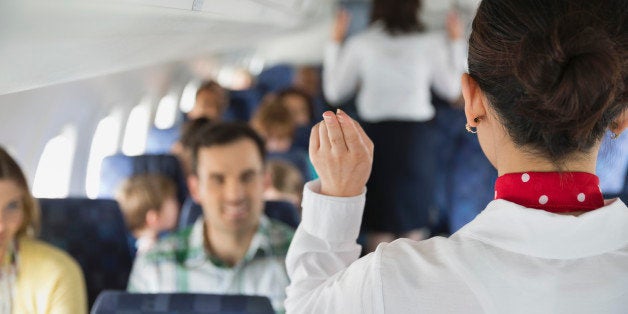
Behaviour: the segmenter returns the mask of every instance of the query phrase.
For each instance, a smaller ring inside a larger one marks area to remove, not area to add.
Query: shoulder
[[[389,271],[395,274],[395,270],[412,269],[412,273],[419,273],[423,279],[431,278],[437,281],[442,281],[444,276],[453,275],[454,265],[451,261],[456,245],[453,240],[441,237],[436,237],[419,242],[407,239],[400,239],[388,244],[380,245],[377,250],[380,255],[379,259],[382,266],[382,271]]]
[[[20,265],[24,265],[33,271],[50,276],[50,275],[57,274],[62,276],[75,275],[81,275],[82,273],[78,264],[72,257],[65,252],[44,242],[38,240],[27,238],[22,238],[19,242],[19,251]]]
[[[157,242],[154,247],[144,253],[137,256],[137,260],[143,260],[150,263],[157,263],[169,261],[170,262],[178,261],[183,262],[189,253],[190,249],[189,241],[193,235],[192,233],[194,225],[185,229],[178,231],[167,236]]]

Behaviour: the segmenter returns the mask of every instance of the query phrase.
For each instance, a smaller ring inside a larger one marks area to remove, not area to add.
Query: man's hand
[[[373,158],[373,144],[359,124],[342,111],[338,110],[336,115],[329,110],[323,114],[324,120],[313,127],[310,137],[309,152],[310,158],[319,176],[321,183],[321,194],[330,196],[349,197],[361,194],[370,175]]]

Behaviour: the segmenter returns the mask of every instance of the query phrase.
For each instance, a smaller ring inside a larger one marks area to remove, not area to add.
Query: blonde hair
[[[23,193],[22,201],[24,218],[16,234],[17,237],[24,236],[29,236],[34,237],[38,234],[40,225],[40,211],[38,202],[34,198],[31,193],[26,179],[21,169],[14,159],[13,159],[3,147],[0,147],[0,180],[9,180],[13,182],[21,188]]]
[[[176,197],[176,187],[173,181],[169,178],[159,174],[140,174],[132,177],[124,181],[116,194],[116,198],[122,211],[128,229],[132,231],[139,229],[145,226],[146,220],[146,214],[151,210],[159,211],[167,199],[171,197]]]
[[[304,184],[303,176],[299,170],[293,165],[287,162],[278,160],[272,160],[268,162],[268,169],[271,179],[271,184],[277,191],[296,196],[300,200],[302,196],[302,192]]]
[[[293,137],[297,127],[293,117],[289,110],[277,97],[273,95],[265,98],[256,112],[251,121],[251,126],[259,133],[267,137],[271,135],[283,137]]]

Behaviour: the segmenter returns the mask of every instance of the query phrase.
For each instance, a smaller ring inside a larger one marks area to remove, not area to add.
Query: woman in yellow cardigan
[[[39,211],[38,205],[30,193],[25,176],[17,164],[4,149],[0,147],[0,313],[33,313],[38,314],[47,313],[86,313],[87,309],[85,282],[80,267],[69,255],[35,239],[34,235],[38,229]]]

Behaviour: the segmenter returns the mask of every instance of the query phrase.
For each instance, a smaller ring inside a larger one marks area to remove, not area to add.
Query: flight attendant
[[[437,237],[420,242],[404,239],[378,246],[375,252],[359,259],[360,247],[356,244],[373,154],[373,144],[347,114],[326,112],[323,121],[314,128],[311,137],[310,154],[321,180],[307,183],[304,193],[303,217],[288,254],[287,267],[292,284],[287,288],[286,310],[292,313],[625,313],[628,305],[628,207],[619,199],[603,200],[595,170],[601,138],[610,131],[616,139],[628,126],[628,2],[624,0],[591,1],[587,0],[482,0],[475,18],[469,45],[469,74],[462,75],[462,83],[468,131],[477,134],[484,153],[498,172],[495,188],[495,199],[472,221],[449,238]]]
[[[323,73],[323,90],[327,99],[336,105],[357,91],[357,112],[366,132],[378,148],[375,152],[372,176],[367,184],[368,190],[363,226],[367,234],[367,251],[372,251],[381,242],[389,242],[400,236],[420,240],[429,235],[429,209],[433,207],[434,175],[436,152],[431,142],[429,121],[435,117],[435,109],[431,102],[431,87],[442,97],[452,102],[460,97],[460,76],[465,70],[466,47],[462,37],[462,26],[453,14],[447,22],[448,34],[427,32],[418,17],[421,6],[421,0],[374,0],[371,14],[371,24],[365,31],[350,38],[341,46],[346,35],[349,19],[347,13],[343,11],[338,16],[331,41],[325,50]]]

